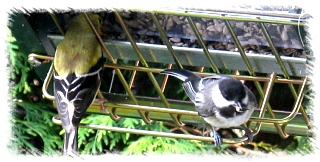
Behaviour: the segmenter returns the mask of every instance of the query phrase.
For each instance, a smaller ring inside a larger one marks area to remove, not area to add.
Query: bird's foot
[[[222,138],[221,137],[215,129],[213,127],[213,137],[215,142],[215,146],[220,147],[221,147],[222,142]]]
[[[108,102],[108,100],[104,98],[104,97],[100,91],[100,89],[97,93],[97,98],[94,100],[99,103],[100,108],[100,112],[103,113],[109,113],[108,109],[105,107],[104,108],[104,103],[107,102]]]
[[[251,143],[253,139],[253,135],[251,131],[251,130],[244,126],[243,126],[245,133],[245,134],[248,138],[245,142],[247,145],[250,141]]]
[[[104,103],[107,102],[108,102],[108,100],[104,98],[98,98],[94,99],[97,100],[95,101],[99,103],[100,111],[101,113],[108,112],[108,110],[105,106],[104,108]]]

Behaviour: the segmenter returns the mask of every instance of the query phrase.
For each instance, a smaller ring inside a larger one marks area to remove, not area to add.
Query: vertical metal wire
[[[200,44],[201,45],[206,56],[209,61],[210,64],[214,72],[218,73],[219,74],[220,72],[214,61],[211,56],[208,50],[208,49],[205,44],[204,40],[203,40],[201,35],[200,35],[199,31],[193,21],[191,17],[187,17],[189,23]]]
[[[65,32],[62,27],[55,14],[54,13],[50,13],[50,15],[56,25],[63,36],[65,35]]]
[[[266,83],[265,92],[265,97],[264,97],[260,108],[260,112],[258,117],[260,118],[263,117],[266,111],[266,108],[268,104],[269,99],[271,95],[272,88],[274,84],[274,82],[276,78],[276,73],[273,72],[270,76],[270,80],[269,81],[267,85]],[[257,123],[254,129],[255,130],[255,134],[256,134],[260,131],[262,123],[261,122],[257,122]]]
[[[132,73],[129,84],[129,87],[131,90],[134,85],[132,84],[134,84],[134,80],[136,76],[137,71],[135,70],[133,70]],[[135,62],[135,66],[139,66],[139,63],[141,62],[137,61]]]
[[[161,25],[158,20],[154,14],[150,12],[151,13],[149,13],[153,21],[157,28],[164,43],[166,44],[167,48],[172,55],[173,58],[177,66],[181,69],[183,69],[183,67],[178,58],[169,41],[167,38],[167,37]]]
[[[150,12],[151,13],[149,13],[153,21],[157,28],[164,43],[166,44],[167,48],[171,54],[177,66],[181,69],[183,69],[183,67],[171,45],[165,33],[165,32],[162,27],[157,18],[154,14]],[[161,91],[163,94],[164,90],[165,90],[169,75],[164,75],[164,76],[161,87]],[[172,68],[172,64],[169,64],[168,67],[168,69],[170,69]]]
[[[169,75],[165,75],[162,82],[161,89],[162,93],[163,93],[166,87],[166,86],[168,79]],[[172,64],[168,64],[167,69],[171,69],[172,68]]]
[[[142,65],[147,68],[149,67],[140,50],[135,42],[131,36],[129,32],[120,15],[117,10],[114,10],[115,15],[118,20],[120,24],[120,25],[126,34],[127,37],[136,53],[137,54]],[[158,83],[155,78],[152,72],[146,72],[153,85],[162,101],[167,108],[171,107],[166,98],[162,92],[160,87],[159,87]],[[170,114],[173,119],[174,122],[179,126],[185,125],[179,120],[180,116],[178,115]]]
[[[112,64],[116,64],[116,63],[108,49],[106,47],[104,43],[99,34],[90,20],[86,13],[82,13],[84,14],[86,19],[90,25],[97,37],[102,47],[102,48],[108,57],[109,61],[111,61]],[[138,101],[137,100],[130,89],[130,88],[124,77],[119,69],[115,69],[116,73],[119,78],[119,79],[124,87],[128,95],[133,102],[138,105]],[[138,111],[143,120],[147,123],[151,123],[153,121],[147,117],[146,114],[141,111]],[[110,113],[114,113],[114,111],[111,110]],[[113,114],[113,116],[117,116],[114,114]]]
[[[225,23],[238,49],[243,60],[244,61],[251,76],[256,76],[254,71],[243,49],[240,42],[237,37],[237,36],[234,31],[228,20],[225,20]],[[262,98],[265,98],[265,96],[261,87],[261,85],[258,81],[254,81],[254,83],[258,91],[258,92]],[[279,125],[279,124],[274,123],[276,124],[274,124],[279,133],[279,135],[283,138],[287,138],[286,136],[282,136],[286,133],[284,133]],[[270,118],[275,118],[275,116],[269,103],[267,104],[267,108],[269,115],[272,117]]]
[[[271,49],[274,54],[277,61],[286,79],[290,79],[290,77],[286,68],[276,48],[264,24],[259,22],[259,24],[261,27],[263,33]],[[302,113],[306,123],[308,126],[309,129],[311,127],[309,119],[307,116],[307,114],[303,106],[301,104],[300,109],[301,113]],[[294,84],[287,84],[289,87],[295,100],[297,100],[297,93],[293,85]],[[296,110],[299,111],[299,109]]]
[[[47,89],[49,85],[51,78],[52,80],[53,72],[53,63],[51,63],[50,67],[47,74],[42,87],[42,92],[44,97],[50,100],[54,100],[55,98],[54,96],[50,95],[47,91]]]
[[[303,84],[300,86],[298,91],[299,93],[297,97],[296,101],[294,105],[293,111],[295,113],[292,113],[283,120],[288,120],[288,121],[292,120],[297,114],[298,112],[299,111],[294,111],[295,109],[299,110],[299,107],[301,107],[301,104],[303,100],[304,92],[305,86],[306,88],[307,77],[305,77],[304,80]],[[287,123],[285,123],[282,125],[282,129],[285,130],[285,128],[287,125]],[[307,125],[308,127],[308,122]]]

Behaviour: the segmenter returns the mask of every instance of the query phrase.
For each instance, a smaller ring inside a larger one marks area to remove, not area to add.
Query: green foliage
[[[26,115],[23,120],[15,118],[12,119],[13,125],[12,131],[15,138],[12,142],[15,147],[20,148],[24,148],[28,150],[32,153],[38,150],[31,144],[30,137],[40,137],[43,142],[43,152],[46,154],[51,154],[53,153],[62,146],[62,141],[60,137],[56,135],[59,129],[56,125],[53,125],[51,118],[56,114],[48,110],[51,108],[49,104],[40,103],[36,105],[30,102],[21,102],[15,104],[22,107],[26,110]]]
[[[139,154],[147,153],[148,154],[164,154],[168,153],[172,154],[184,154],[188,153],[199,154],[208,152],[207,146],[212,145],[212,144],[197,141],[180,139],[163,137],[153,136],[142,136],[137,139],[137,140],[129,142],[129,146],[125,148],[122,154],[126,155]],[[140,126],[140,129],[156,131],[161,132],[169,132],[169,130],[165,125],[164,127],[163,122],[154,122],[154,123]]]
[[[141,154],[145,153],[150,154],[150,153],[155,154],[166,154],[170,153],[177,154],[182,154],[191,153],[196,154],[203,153],[205,152],[201,152],[201,145],[197,145],[202,142],[185,140],[181,139],[171,138],[152,136],[142,136],[136,141],[132,141],[128,147],[124,150],[123,154],[128,155],[137,154]]]
[[[257,151],[259,150],[263,150],[267,152],[273,152],[275,151],[277,147],[272,145],[269,143],[267,143],[262,141],[257,143],[252,143],[250,144],[254,146],[254,149],[252,149]]]
[[[42,88],[38,84],[38,86],[33,83],[34,80],[39,80],[35,74],[33,67],[27,62],[28,58],[19,48],[16,41],[12,36],[8,36],[7,43],[10,65],[11,65],[10,74],[10,80],[12,85],[10,92],[13,101],[11,109],[12,115],[11,121],[12,125],[12,135],[13,137],[8,148],[15,150],[19,153],[42,154],[54,154],[62,145],[62,139],[57,134],[60,128],[52,123],[51,119],[55,114],[52,108],[52,103],[44,99],[39,99],[37,92]]]
[[[310,138],[308,137],[299,136],[295,136],[294,138],[294,142],[290,143],[285,150],[290,154],[296,153],[300,153],[304,155],[306,154],[310,154],[314,152],[314,148],[311,144]]]
[[[94,154],[101,153],[106,150],[112,151],[116,149],[119,149],[118,145],[121,144],[126,144],[130,138],[130,134],[128,133],[115,132],[103,130],[95,130],[83,128],[81,128],[80,127],[78,136],[79,144],[79,148],[83,148],[81,153],[86,154]],[[143,121],[138,119],[124,118],[122,118],[118,121],[112,120],[110,116],[92,114],[84,118],[83,117],[82,123],[85,124],[100,125],[116,127],[121,127],[133,129],[143,124]]]
[[[26,94],[31,91],[31,87],[29,86],[27,81],[28,73],[29,71],[30,73],[31,68],[28,64],[27,60],[28,60],[26,56],[19,48],[14,37],[9,36],[7,39],[8,50],[10,63],[11,65],[10,79],[14,81],[16,85],[12,87],[12,95],[15,97],[19,96],[19,94]]]

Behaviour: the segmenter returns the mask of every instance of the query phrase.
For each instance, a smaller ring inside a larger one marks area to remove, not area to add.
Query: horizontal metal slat
[[[197,125],[199,126],[205,124],[205,121],[200,117],[198,115],[194,108],[194,105],[190,101],[172,100],[167,100],[170,104],[171,108],[165,108],[162,103],[160,99],[156,98],[140,96],[136,96],[138,101],[139,105],[134,105],[134,103],[129,99],[127,95],[121,94],[107,93],[103,93],[104,97],[108,98],[108,102],[104,104],[107,107],[112,107],[116,108],[115,114],[120,117],[133,118],[141,119],[141,118],[137,110],[142,110],[148,112],[148,117],[153,120],[158,121],[163,121],[172,122],[172,117],[168,114],[171,113],[182,114],[180,118],[182,122],[186,124]],[[285,128],[286,133],[290,135],[313,136],[312,130],[308,129],[307,125],[306,125],[301,113],[298,113],[295,118],[288,122],[288,124]],[[88,108],[87,113],[90,114],[95,114],[108,115],[108,112],[102,113],[100,112],[100,108],[98,103],[95,102]],[[278,132],[272,123],[267,122],[263,122],[261,127],[261,131],[265,132],[274,133]],[[284,118],[289,115],[290,112],[273,110],[278,120],[279,119]],[[252,117],[258,117],[259,113],[259,109],[256,109],[252,115]],[[267,112],[263,118],[271,118]],[[257,122],[253,122],[249,125],[253,128]],[[308,116],[311,118],[311,115]]]
[[[242,71],[247,71],[247,68],[241,57],[241,55],[237,52],[233,52],[217,50],[209,50],[210,53],[218,68],[225,69],[237,70]],[[137,43],[137,45],[141,51],[146,61],[151,62],[171,64],[175,63],[170,53],[165,45],[148,44],[142,43]],[[177,47],[173,46],[178,58],[182,65],[193,66],[199,66],[210,67],[210,64],[205,55],[202,49],[197,48]],[[247,56],[255,72],[260,73],[270,73],[275,72],[278,74],[283,74],[283,73],[274,56],[270,55],[254,54],[246,53]],[[106,46],[115,59],[134,60],[136,61],[139,60],[134,50],[129,42],[117,41],[109,41],[105,41]],[[307,75],[307,59],[303,58],[298,58],[282,56],[281,58],[283,61],[287,69],[290,76],[295,76],[302,77]],[[48,37],[51,39],[56,47],[63,38],[62,36],[49,35]]]

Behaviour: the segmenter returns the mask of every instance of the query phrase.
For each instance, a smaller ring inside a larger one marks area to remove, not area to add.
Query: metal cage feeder
[[[254,112],[247,125],[251,128],[255,135],[261,131],[279,134],[283,139],[291,135],[308,136],[313,136],[311,122],[312,114],[308,113],[302,104],[306,87],[312,83],[308,79],[307,58],[282,56],[278,50],[280,47],[303,51],[303,47],[295,29],[305,27],[308,16],[283,12],[279,13],[264,11],[251,12],[242,10],[214,10],[210,11],[170,9],[146,10],[135,10],[125,11],[114,9],[114,10],[100,12],[104,15],[113,14],[114,22],[109,22],[108,27],[113,26],[112,30],[109,27],[107,33],[113,31],[121,34],[114,38],[127,38],[123,40],[107,39],[97,36],[103,47],[103,51],[108,60],[105,64],[106,68],[114,69],[126,93],[113,93],[101,91],[103,95],[108,101],[103,105],[109,109],[105,112],[99,112],[99,104],[95,102],[88,108],[87,113],[92,113],[111,116],[114,121],[124,117],[142,119],[146,124],[155,121],[164,121],[175,124],[179,128],[183,128],[187,124],[200,124],[204,122],[195,111],[192,102],[167,98],[164,94],[169,78],[165,75],[160,83],[155,77],[164,68],[156,68],[149,65],[153,63],[165,64],[167,69],[175,66],[179,68],[188,67],[194,67],[198,69],[197,74],[204,76],[219,73],[225,69],[232,71],[231,76],[237,79],[252,82],[260,98],[258,107]],[[52,69],[51,62],[53,58],[54,49],[63,38],[62,34],[43,34],[51,25],[44,26],[32,24],[23,13],[18,13],[12,18],[17,22],[12,25],[17,28],[22,24],[29,31],[35,31],[27,33],[29,38],[35,38],[29,43],[37,48],[24,47],[29,53],[29,62],[35,65],[44,80],[42,91],[44,97],[54,101],[54,97],[48,91],[52,75]],[[81,127],[138,134],[214,142],[213,138],[195,135],[132,129],[89,124],[82,124]],[[294,99],[294,104],[290,111],[274,110],[269,103],[273,88],[275,84],[283,84],[287,85]],[[154,88],[157,93],[157,97],[135,95],[132,88],[137,72],[146,73]],[[164,43],[158,44],[147,42],[138,42],[134,36],[138,34],[156,36]],[[269,48],[269,54],[253,53],[245,49],[246,45],[265,46]],[[211,41],[234,45],[232,50],[225,50],[213,49],[207,44]],[[187,47],[175,42],[174,38],[193,40],[197,40],[198,48]],[[63,33],[63,29],[55,13],[50,13],[50,17],[46,16],[47,21],[52,21]],[[238,138],[223,138],[224,143],[237,143],[245,141],[246,137]],[[252,29],[243,30],[248,33],[239,32],[236,24],[250,24]],[[135,66],[119,64],[116,60],[135,61]],[[123,69],[132,72],[130,79],[124,78]],[[62,124],[57,115],[51,120],[56,124]],[[147,24],[149,31],[142,28],[138,24]],[[28,41],[22,37],[17,37],[18,41]],[[283,34],[278,41],[276,34]],[[141,17],[149,20],[141,23]],[[284,31],[291,39],[285,39]],[[204,72],[204,67],[213,72]],[[18,33],[22,30],[17,29],[12,31]],[[170,20],[176,25],[170,26]],[[34,28],[39,27],[38,33]],[[246,72],[247,75],[237,73]],[[200,22],[205,22],[205,27]]]

